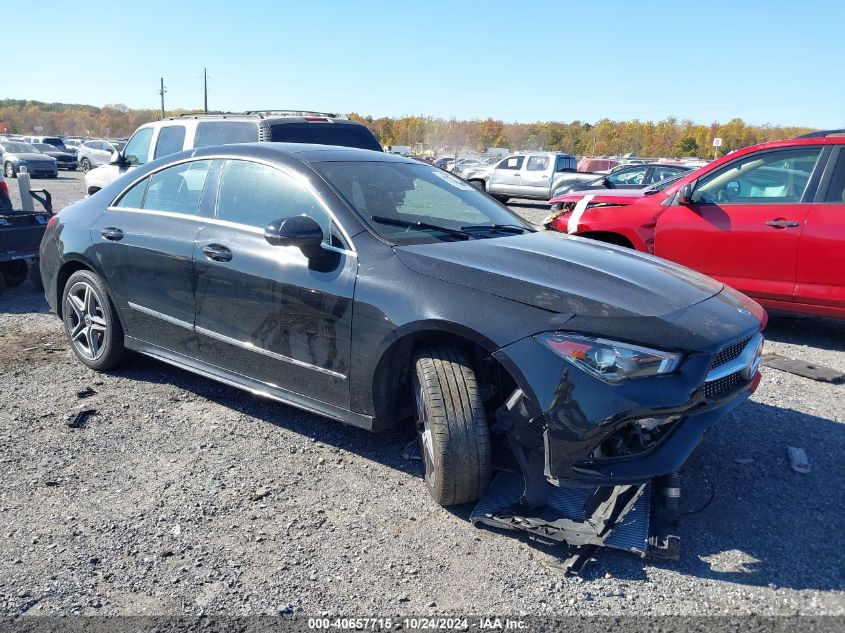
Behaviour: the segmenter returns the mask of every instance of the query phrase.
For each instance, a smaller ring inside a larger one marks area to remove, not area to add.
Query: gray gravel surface
[[[845,614],[845,386],[819,383],[767,368],[755,397],[715,426],[685,468],[684,512],[704,509],[681,519],[682,558],[677,563],[646,561],[625,553],[601,552],[580,578],[564,578],[557,567],[562,552],[471,526],[468,506],[442,510],[425,494],[418,461],[403,459],[401,450],[414,437],[407,431],[373,435],[242,392],[144,358],[119,371],[97,375],[76,362],[43,298],[27,284],[0,296],[0,614],[200,614],[425,614],[455,612],[485,614]],[[845,321],[779,317],[769,322],[767,349],[845,370]],[[60,207],[82,196],[81,174],[62,173],[59,180],[44,182]],[[789,470],[786,446],[805,447],[813,468],[809,475]],[[81,428],[69,428],[67,420],[80,409],[96,409]],[[520,213],[542,217],[544,206],[528,203],[513,205]],[[88,386],[97,393],[81,400],[76,393]]]

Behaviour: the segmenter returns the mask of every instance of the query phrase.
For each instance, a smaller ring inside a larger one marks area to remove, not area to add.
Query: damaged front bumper
[[[688,354],[679,370],[670,375],[631,379],[617,384],[610,384],[581,370],[529,337],[516,342],[496,352],[493,356],[516,376],[519,387],[498,411],[494,432],[504,433],[524,475],[526,487],[523,505],[537,508],[546,502],[543,485],[547,481],[558,486],[607,486],[644,484],[653,478],[678,471],[687,460],[709,427],[747,399],[756,388],[760,378],[758,369],[762,338],[759,333],[750,333],[710,353]]]

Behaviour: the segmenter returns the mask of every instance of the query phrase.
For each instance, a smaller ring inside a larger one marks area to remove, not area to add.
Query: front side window
[[[152,210],[191,215],[197,214],[204,185],[212,161],[206,160],[182,163],[155,173],[149,177],[141,208],[145,210]],[[123,206],[124,200],[131,194],[135,196],[134,191],[138,186],[137,184],[121,201],[119,206]]]
[[[549,157],[543,156],[532,156],[528,158],[526,167],[526,171],[544,171],[548,169],[549,163]]]
[[[153,128],[149,127],[137,130],[125,147],[124,152],[124,156],[128,164],[136,166],[145,164],[148,160],[149,154],[149,150],[153,132]]]
[[[692,196],[692,203],[709,204],[787,204],[800,202],[821,151],[819,147],[812,147],[757,153],[736,160],[701,179]]]
[[[257,123],[249,122],[225,121],[211,121],[209,122],[200,122],[197,126],[194,144],[195,147],[252,142],[258,141],[258,128]]]
[[[523,156],[508,157],[497,165],[496,169],[513,170],[519,170],[522,166],[524,160]]]
[[[186,130],[184,126],[178,125],[161,127],[159,134],[155,150],[154,157],[157,158],[178,152],[182,150],[184,142]]]
[[[331,231],[331,223],[330,216],[315,198],[290,176],[274,168],[259,163],[237,160],[233,160],[225,162],[218,193],[216,219],[247,225],[263,229],[272,222],[279,219],[301,215],[308,215],[323,228],[324,239],[330,239]]]

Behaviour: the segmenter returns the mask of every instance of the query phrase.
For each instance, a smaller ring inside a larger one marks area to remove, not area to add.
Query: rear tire
[[[484,181],[478,180],[472,180],[468,182],[475,188],[481,191],[486,191]]]
[[[13,260],[2,265],[2,276],[5,282],[8,287],[16,287],[23,283],[27,278],[29,270],[28,263],[24,260]]]
[[[17,176],[14,166],[11,162],[6,162],[4,166],[4,174],[6,178],[16,178]]]
[[[425,469],[425,485],[432,498],[441,505],[446,506],[476,501],[486,493],[492,476],[492,461],[489,428],[483,401],[479,392],[476,376],[468,357],[460,350],[445,344],[438,344],[419,350],[414,357],[413,393],[415,399],[417,425]]]
[[[80,168],[81,168],[83,172],[87,172],[90,170],[91,166],[90,162],[87,158],[83,158],[80,163]]]
[[[114,368],[125,362],[129,356],[129,352],[124,346],[124,333],[115,308],[100,277],[89,270],[81,270],[72,274],[66,284],[62,297],[62,312],[66,335],[74,353],[83,364],[96,371],[102,371]]]
[[[503,204],[505,204],[509,201],[510,197],[507,196],[497,195],[492,196],[497,200]]]

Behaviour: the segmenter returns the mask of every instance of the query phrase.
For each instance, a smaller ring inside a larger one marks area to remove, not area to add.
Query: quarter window
[[[139,129],[132,137],[127,144],[124,150],[124,156],[127,162],[131,165],[143,165],[148,161],[150,144],[152,138],[153,128],[149,127]]]
[[[289,176],[278,170],[262,164],[246,161],[227,161],[224,167],[218,194],[216,219],[257,227],[262,229],[275,220],[300,215],[307,215],[314,219],[323,229],[324,239],[330,239],[331,231],[331,221],[329,215],[313,196]]]
[[[184,144],[185,134],[186,131],[184,126],[167,126],[160,129],[155,151],[154,157],[157,158],[178,152],[182,150]]]
[[[706,204],[787,204],[800,202],[822,148],[813,147],[751,154],[735,161],[703,178],[693,193],[692,202]]]
[[[149,177],[149,181],[141,208],[148,210],[153,210],[190,215],[197,214],[203,189],[208,172],[212,161],[205,160],[179,164],[155,173]],[[135,192],[133,187],[126,195]]]

